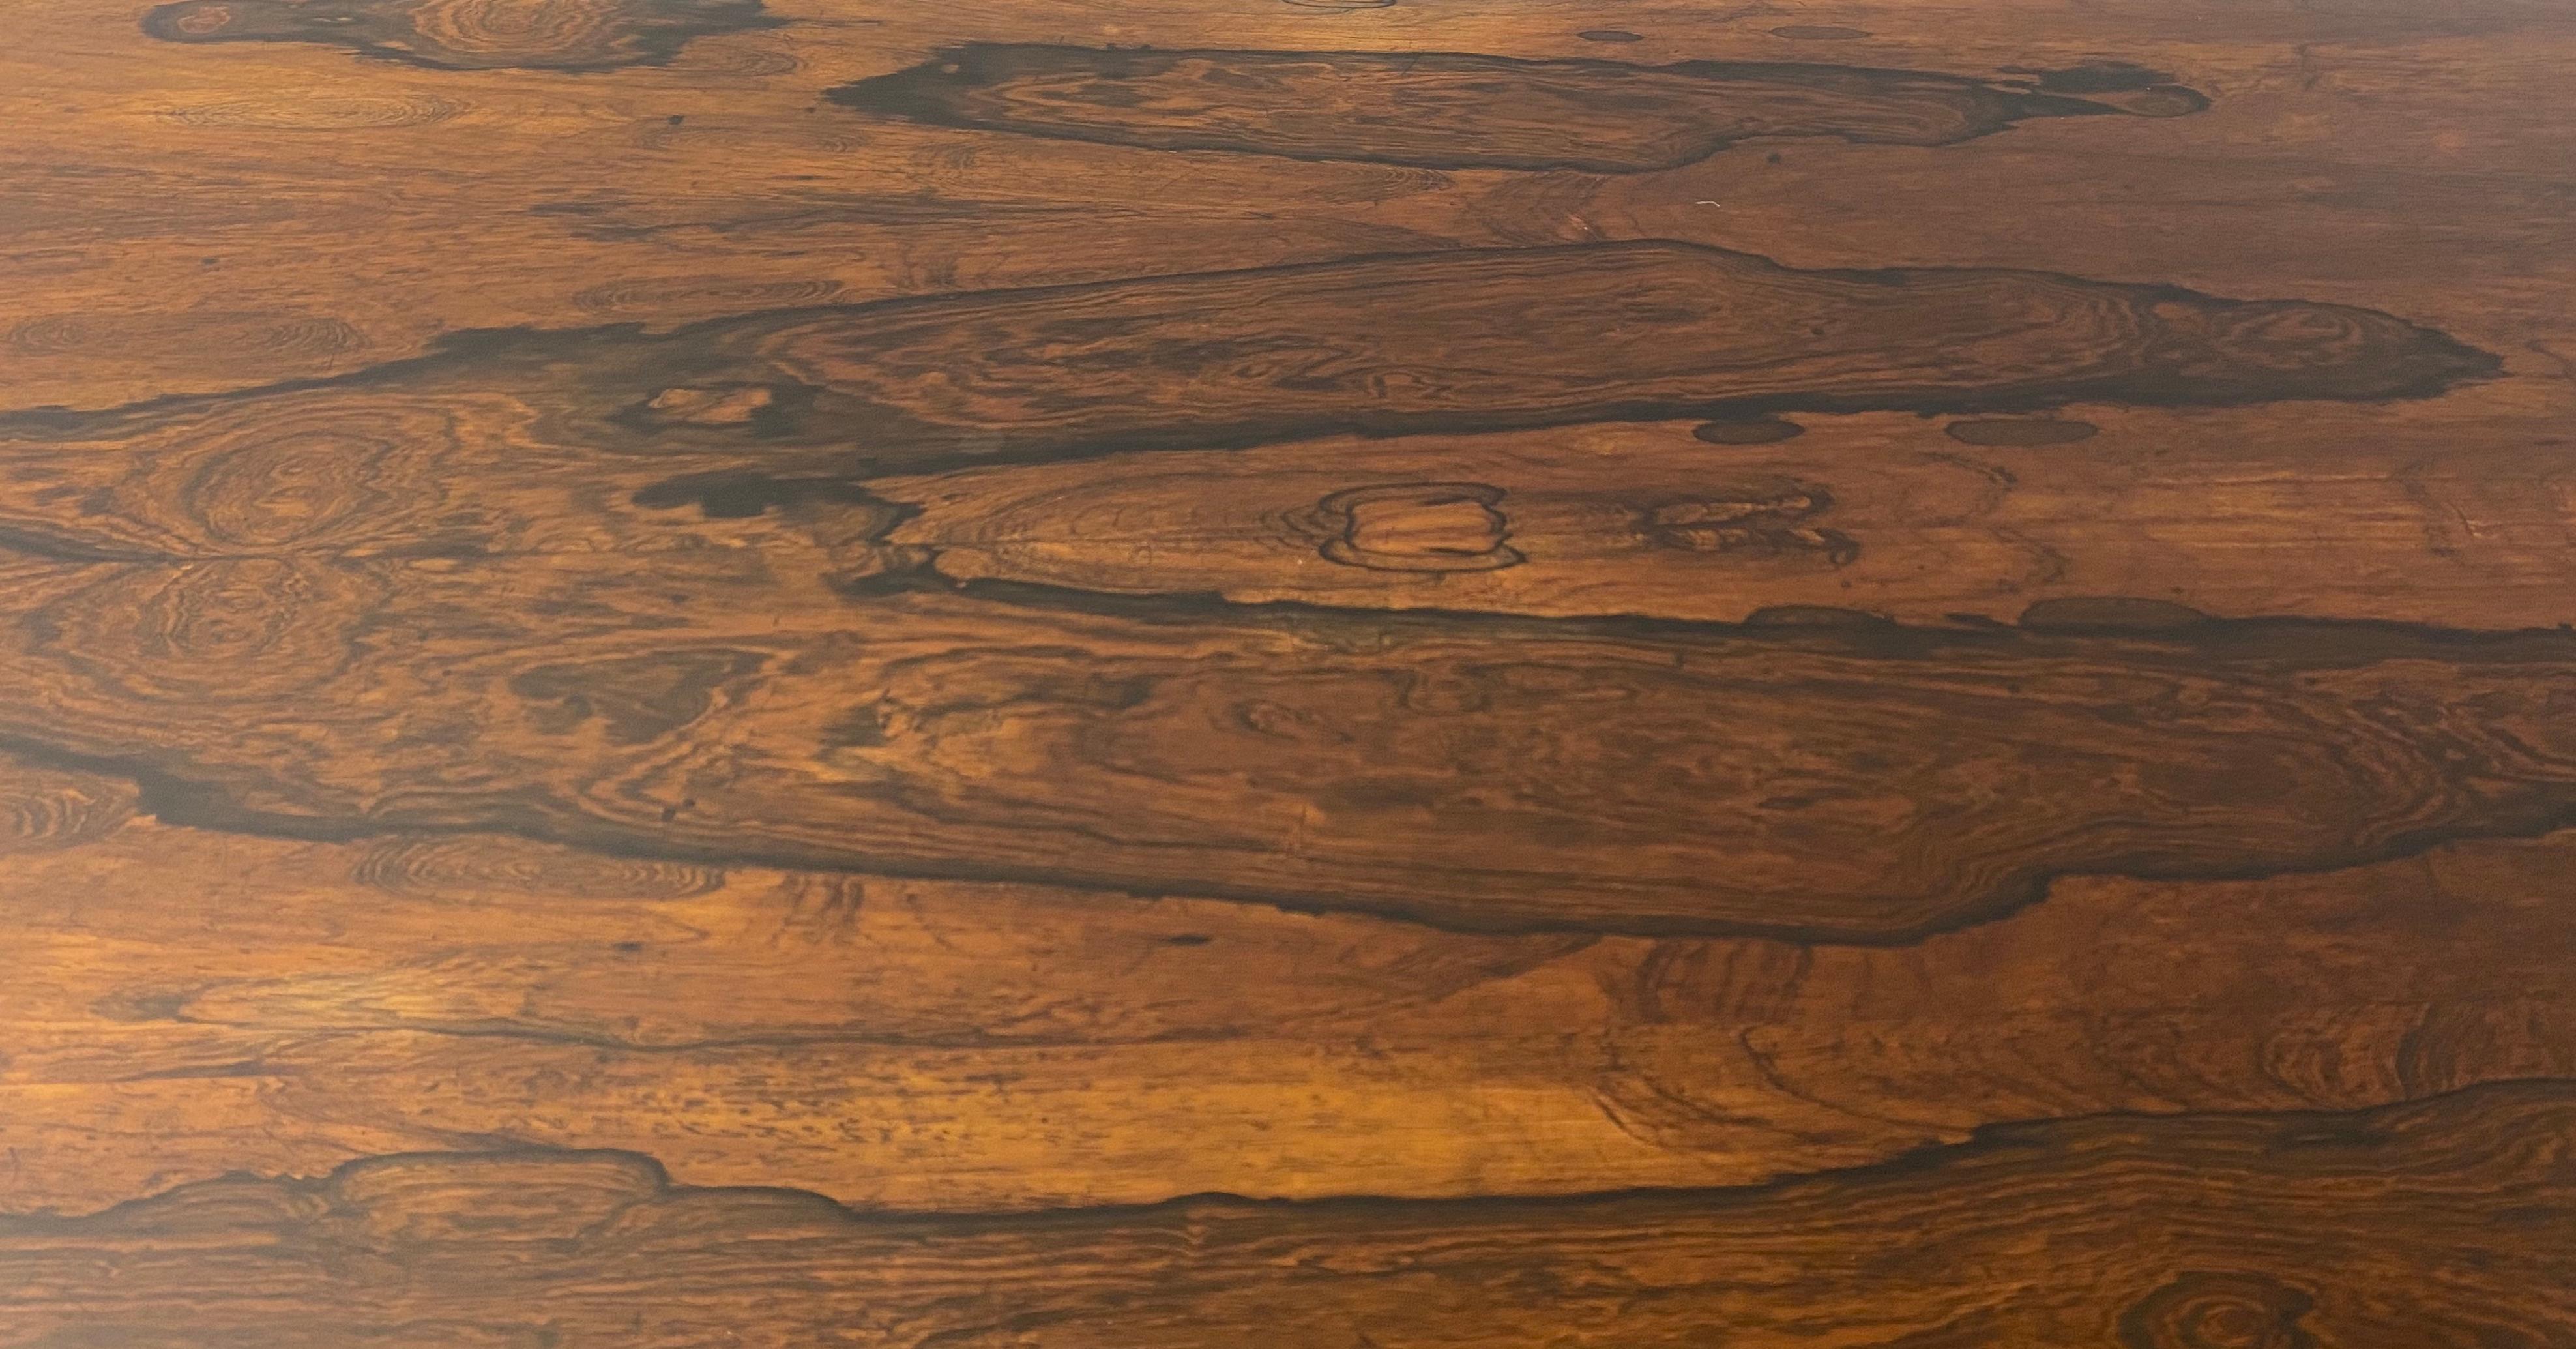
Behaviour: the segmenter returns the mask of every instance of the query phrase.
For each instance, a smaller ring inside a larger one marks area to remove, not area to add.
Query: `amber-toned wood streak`
[[[2574,11],[2542,0],[1653,4],[1650,0],[959,0],[79,0],[11,9],[0,64],[0,1342],[0,1346],[1659,1345],[2576,1346],[2576,920],[2576,354]]]
[[[1747,1191],[1641,1193],[1558,1202],[1256,1204],[1216,1198],[1033,1219],[867,1220],[795,1192],[675,1189],[649,1161],[619,1153],[384,1158],[309,1183],[213,1180],[89,1219],[0,1221],[0,1265],[23,1290],[11,1300],[30,1328],[70,1330],[50,1343],[274,1345],[511,1343],[565,1336],[652,1345],[812,1343],[814,1337],[934,1344],[1201,1345],[1212,1335],[1253,1344],[1473,1345],[1615,1331],[1621,1344],[1689,1346],[1717,1337],[1781,1344],[1811,1337],[1817,1318],[1874,1344],[2102,1343],[2130,1347],[2319,1343],[2554,1344],[2576,1307],[2553,1236],[2570,1210],[2565,1164],[2528,1143],[2576,1127],[2565,1085],[2530,1084],[2355,1115],[2084,1120],[1998,1130],[1951,1155]],[[2451,1275],[2361,1287],[2351,1273],[2381,1266]]]

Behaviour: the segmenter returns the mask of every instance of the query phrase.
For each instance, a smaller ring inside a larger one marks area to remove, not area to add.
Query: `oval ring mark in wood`
[[[1328,494],[1295,523],[1299,531],[1319,539],[1318,551],[1325,559],[1347,566],[1394,572],[1455,572],[1495,570],[1521,564],[1525,555],[1508,544],[1510,521],[1498,507],[1506,492],[1484,483],[1391,483]]]

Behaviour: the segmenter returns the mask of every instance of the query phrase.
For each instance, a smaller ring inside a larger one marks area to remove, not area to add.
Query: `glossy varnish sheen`
[[[2568,65],[2576,16],[2526,2],[1808,8],[1319,0],[1137,6],[757,0],[81,0],[12,16],[0,97],[0,1346],[1872,1346],[2576,1347],[2576,664]]]

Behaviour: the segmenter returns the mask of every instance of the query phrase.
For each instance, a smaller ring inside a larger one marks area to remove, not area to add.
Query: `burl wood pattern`
[[[2569,249],[2576,11],[2532,2],[1659,6],[1606,0],[884,4],[870,0],[72,0],[12,14],[0,69],[0,1085],[0,1347],[1699,1346],[2576,1349],[2576,249]]]

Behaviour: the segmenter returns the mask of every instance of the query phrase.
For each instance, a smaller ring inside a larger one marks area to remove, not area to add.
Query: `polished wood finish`
[[[880,4],[867,0],[74,0],[13,16],[0,92],[0,1346],[1661,1345],[2576,1346],[2576,486],[2576,183],[2576,10],[2538,0],[1796,6],[1327,0]]]
[[[539,1343],[558,1338],[646,1345],[890,1342],[975,1345],[1494,1344],[1586,1333],[1633,1345],[1702,1345],[1712,1331],[1781,1343],[1810,1335],[1819,1320],[1865,1344],[2105,1343],[2131,1349],[2251,1343],[2552,1344],[2575,1311],[2562,1252],[2548,1247],[2571,1201],[2567,1171],[2522,1144],[2576,1127],[2564,1084],[2530,1084],[2357,1114],[2065,1121],[1996,1131],[1943,1155],[1750,1190],[1402,1205],[1345,1199],[1292,1208],[1223,1198],[1005,1220],[859,1217],[806,1193],[676,1188],[648,1160],[617,1152],[389,1158],[353,1164],[317,1181],[211,1180],[93,1218],[0,1224],[0,1268],[21,1283],[29,1327],[72,1332],[49,1343],[268,1345]],[[104,1263],[127,1273],[107,1313],[58,1301]],[[2375,1270],[2399,1274],[2365,1296],[2335,1294]],[[2320,1296],[2318,1261],[2340,1270]]]

